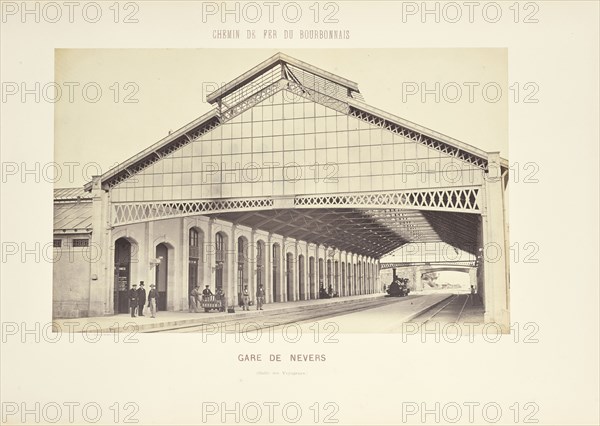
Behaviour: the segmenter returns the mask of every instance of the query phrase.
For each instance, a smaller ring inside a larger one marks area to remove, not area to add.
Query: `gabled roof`
[[[217,109],[211,111],[186,125],[105,173],[101,177],[103,187],[107,189],[123,181],[174,151],[251,107],[256,103],[280,90],[286,89],[288,84],[293,86],[316,102],[332,99],[341,106],[340,110],[366,121],[401,134],[435,149],[471,163],[483,169],[487,169],[487,153],[477,148],[370,106],[364,102],[356,83],[293,58],[282,53],[278,53],[207,96],[207,101],[217,105]],[[86,191],[91,191],[91,182],[84,186]],[[508,167],[508,162],[502,158],[502,167]]]
[[[207,101],[212,104],[217,102],[241,87],[247,84],[253,80],[258,76],[262,75],[276,66],[283,63],[296,67],[304,71],[344,87],[350,91],[359,92],[357,83],[316,67],[305,62],[296,59],[280,52],[271,57],[238,77],[205,97]]]

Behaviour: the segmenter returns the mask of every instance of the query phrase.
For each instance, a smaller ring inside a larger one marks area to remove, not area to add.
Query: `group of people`
[[[190,312],[196,313],[200,311],[201,305],[201,300],[205,300],[211,297],[211,296],[215,296],[217,300],[221,300],[224,306],[225,304],[225,294],[222,289],[218,288],[215,295],[213,294],[208,285],[206,285],[204,290],[200,291],[200,286],[196,285],[190,293]]]
[[[197,284],[190,293],[190,312],[198,313],[201,305],[201,300],[205,300],[213,296],[218,300],[222,301],[224,307],[226,304],[226,299],[225,294],[221,288],[217,288],[216,294],[213,294],[208,284],[201,293]],[[242,305],[243,310],[250,310],[249,306],[250,302],[250,293],[247,285],[245,285],[241,295]],[[257,305],[257,310],[263,310],[264,299],[265,295],[264,289],[261,283],[256,292]]]
[[[131,313],[131,317],[143,316],[144,308],[147,302],[147,306],[150,310],[151,318],[156,318],[156,312],[157,302],[158,296],[158,292],[155,288],[154,284],[150,284],[150,289],[147,296],[144,286],[144,282],[142,280],[138,289],[136,284],[132,284],[128,294],[129,300],[129,306]]]
[[[247,284],[246,286],[245,284],[241,294],[241,306],[243,310],[248,311],[250,310],[250,303],[251,299]],[[263,310],[265,294],[262,284],[259,284],[256,293],[256,302],[257,310]]]
[[[325,299],[334,297],[338,297],[338,293],[336,292],[334,293],[331,283],[326,291],[323,285],[324,284],[320,284],[319,293],[319,298],[321,299]]]

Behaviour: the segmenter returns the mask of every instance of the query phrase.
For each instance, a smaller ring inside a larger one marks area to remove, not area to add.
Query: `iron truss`
[[[475,187],[452,189],[407,190],[403,191],[346,194],[336,195],[311,195],[295,196],[294,205],[298,207],[316,207],[320,206],[341,207],[384,207],[407,208],[417,208],[429,210],[438,210],[468,213],[479,213],[481,210],[479,198],[479,188]]]
[[[465,268],[471,268],[476,267],[476,260],[466,260],[462,261],[446,261],[424,262],[380,262],[380,269],[390,269],[403,267],[418,266],[424,266],[433,268],[437,267],[442,268],[448,268],[449,266],[453,266]]]
[[[128,166],[123,168],[110,178],[103,182],[103,187],[106,189],[111,188],[132,176],[140,172],[169,154],[179,149],[213,129],[220,124],[218,117],[213,117],[165,145],[151,152],[136,162]]]
[[[319,245],[325,248],[335,248],[339,250],[377,258],[408,242],[399,232],[372,218],[367,211],[356,209],[338,209],[320,208],[318,209],[279,209],[249,212],[241,212],[221,213],[210,216],[227,221],[282,236],[290,240],[304,241],[310,244]]]
[[[274,202],[269,198],[253,198],[251,199],[230,199],[201,201],[155,202],[121,203],[113,203],[112,207],[113,209],[112,222],[113,226],[161,219],[229,211],[242,211],[264,209],[272,208]]]
[[[317,90],[320,86],[316,85],[317,89],[303,85],[300,80],[296,79],[291,71],[286,71],[287,78],[283,78],[262,89],[228,109],[221,109],[220,116],[223,122],[227,121],[249,109],[281,90],[287,90],[297,95],[342,113],[352,116],[370,124],[380,127],[424,145],[432,149],[474,165],[483,170],[487,170],[488,164],[487,159],[471,153],[418,131],[404,126],[374,114],[362,110],[335,97]]]
[[[284,79],[281,79],[259,90],[250,96],[244,99],[235,105],[228,107],[221,102],[219,112],[222,122],[228,121],[265,100],[284,88],[287,83]]]
[[[487,160],[479,156],[467,152],[461,149],[419,132],[400,125],[391,121],[362,110],[354,106],[349,106],[349,114],[366,122],[375,125],[407,138],[448,155],[452,156],[474,165],[484,170],[487,170]]]
[[[415,208],[427,210],[436,210],[469,213],[480,213],[479,188],[473,187],[469,188],[436,190],[416,190],[398,191],[383,193],[379,192],[333,195],[300,195],[294,197],[293,204],[295,208],[325,208],[329,207],[344,208]],[[265,198],[253,198],[210,200],[194,200],[171,202],[160,201],[154,202],[135,202],[113,203],[113,225],[146,221],[150,220],[218,212],[257,210],[274,207],[273,198]]]

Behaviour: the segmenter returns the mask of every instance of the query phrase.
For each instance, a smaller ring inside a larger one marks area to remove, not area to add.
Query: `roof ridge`
[[[281,52],[279,52],[250,69],[214,91],[206,96],[207,103],[217,103],[226,96],[245,86],[259,76],[281,63],[285,63],[299,68],[307,72],[342,86],[346,88],[350,91],[359,92],[358,84],[355,82],[290,56]]]

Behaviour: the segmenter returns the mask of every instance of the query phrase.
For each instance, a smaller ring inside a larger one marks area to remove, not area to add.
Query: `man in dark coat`
[[[136,310],[138,307],[138,300],[137,285],[133,284],[131,289],[130,289],[128,294],[129,300],[129,306],[131,310],[131,317],[135,317],[136,315]]]
[[[209,285],[206,285],[204,290],[202,292],[203,299],[209,298],[208,297],[213,295],[212,291],[210,290]]]
[[[137,291],[138,299],[138,315],[140,316],[144,316],[143,314],[144,306],[146,302],[146,291],[144,287],[144,282],[140,280],[140,286]]]

